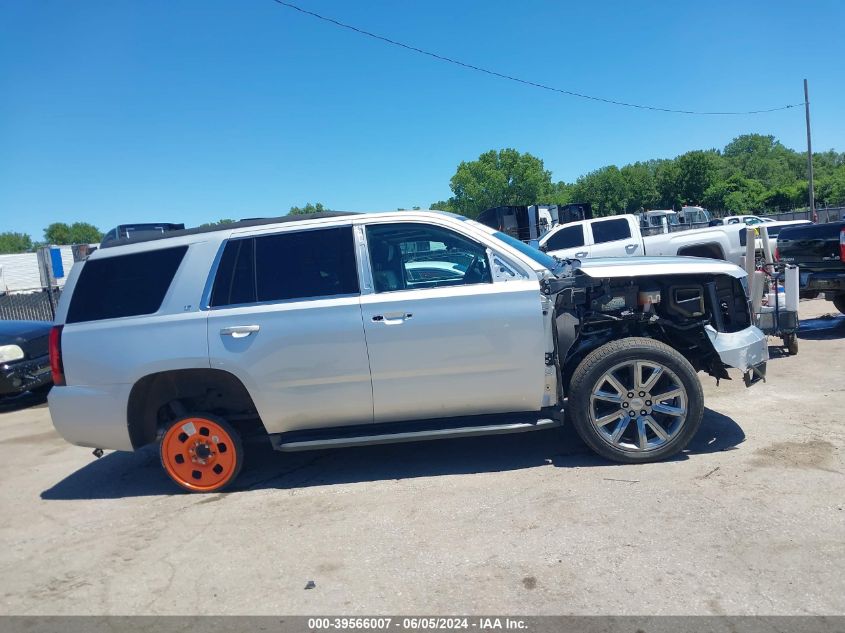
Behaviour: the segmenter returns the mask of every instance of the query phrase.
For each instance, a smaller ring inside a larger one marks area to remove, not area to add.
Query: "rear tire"
[[[648,338],[630,337],[605,344],[589,354],[575,370],[570,385],[567,411],[577,432],[589,447],[606,459],[623,463],[642,463],[662,460],[683,450],[698,430],[703,416],[703,392],[695,370],[679,352],[665,344]]]
[[[845,314],[845,293],[834,296],[832,301],[837,310],[841,313]]]
[[[201,413],[183,417],[173,422],[163,436],[160,445],[160,457],[163,468],[168,475],[177,485],[191,492],[216,492],[222,490],[236,479],[242,467],[244,451],[239,434],[230,424],[220,417],[209,414]]]

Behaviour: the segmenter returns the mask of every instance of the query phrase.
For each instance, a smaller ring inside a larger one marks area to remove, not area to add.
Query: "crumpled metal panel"
[[[719,332],[710,325],[706,325],[705,330],[714,348],[725,365],[745,371],[768,360],[769,356],[767,340],[765,334],[755,326],[751,326],[740,331],[731,333]]]

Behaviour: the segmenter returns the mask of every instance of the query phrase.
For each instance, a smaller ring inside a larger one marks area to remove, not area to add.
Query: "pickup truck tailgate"
[[[829,270],[841,267],[845,272],[845,263],[841,258],[843,246],[842,242],[845,229],[845,222],[835,222],[822,224],[797,226],[783,229],[778,236],[777,244],[779,260],[784,263],[796,264],[807,270]]]

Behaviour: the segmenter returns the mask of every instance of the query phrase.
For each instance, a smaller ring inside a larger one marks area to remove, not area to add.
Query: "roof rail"
[[[153,235],[148,234],[139,236],[135,238],[131,237],[112,240],[102,244],[100,248],[110,248],[130,244],[134,244],[176,237],[208,233],[239,228],[260,226],[265,225],[283,223],[356,215],[356,212],[338,211],[328,211],[304,214],[288,215],[270,218],[256,218],[223,224],[171,231]]]

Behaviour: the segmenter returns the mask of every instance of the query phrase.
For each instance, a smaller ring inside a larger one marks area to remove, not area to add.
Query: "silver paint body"
[[[145,375],[174,369],[213,368],[230,372],[248,388],[267,432],[276,433],[302,429],[477,414],[534,411],[556,404],[556,372],[545,364],[545,354],[555,352],[551,323],[554,311],[540,289],[541,279],[551,273],[531,258],[493,236],[490,228],[446,214],[426,212],[394,212],[314,219],[169,238],[95,251],[90,260],[182,245],[189,247],[158,313],[65,325],[61,339],[67,386],[55,387],[48,396],[52,419],[60,434],[74,444],[132,451],[127,425],[127,404],[132,386]],[[352,224],[361,294],[208,308],[210,290],[221,251],[229,239]],[[416,222],[448,228],[483,245],[495,265],[492,283],[375,293],[364,228],[373,223]],[[602,277],[693,272],[725,272],[739,277],[745,272],[724,262],[694,258],[662,258],[637,265],[627,260],[622,268],[612,260],[593,260],[584,266],[585,273]],[[55,320],[63,325],[82,264],[72,269]]]

